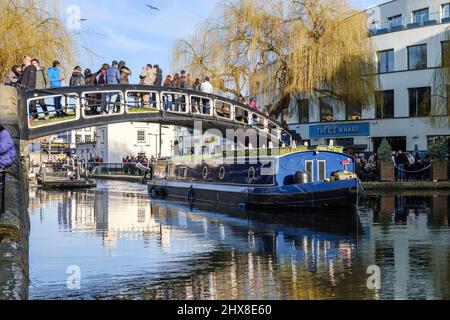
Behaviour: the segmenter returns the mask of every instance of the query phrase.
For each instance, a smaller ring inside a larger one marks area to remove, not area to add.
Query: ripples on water
[[[405,197],[377,196],[364,200],[357,215],[302,215],[290,213],[248,213],[221,208],[191,209],[183,204],[149,200],[145,186],[120,182],[100,182],[97,190],[70,192],[38,192],[32,195],[30,211],[31,227],[30,250],[30,270],[31,274],[30,295],[32,299],[294,299],[450,299],[450,261],[449,196]],[[377,264],[381,269],[381,290],[367,289],[367,267]],[[81,289],[67,290],[68,266],[78,266],[81,271]]]

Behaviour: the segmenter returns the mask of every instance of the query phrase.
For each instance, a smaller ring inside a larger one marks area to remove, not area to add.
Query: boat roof
[[[217,154],[193,155],[174,157],[164,161],[166,162],[183,163],[190,163],[197,161],[217,160],[229,157],[230,158],[245,158],[254,157],[278,159],[293,154],[315,151],[329,152],[343,154],[345,148],[337,146],[320,146],[306,146],[278,148],[274,149],[262,149],[242,150],[228,151]]]

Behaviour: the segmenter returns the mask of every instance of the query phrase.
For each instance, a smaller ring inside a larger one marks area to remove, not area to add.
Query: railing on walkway
[[[145,172],[139,168],[137,164],[133,163],[88,163],[87,166],[87,170],[92,174],[120,175],[143,176],[145,175]]]
[[[0,217],[5,211],[5,201],[6,183],[6,173],[4,170],[0,170]]]

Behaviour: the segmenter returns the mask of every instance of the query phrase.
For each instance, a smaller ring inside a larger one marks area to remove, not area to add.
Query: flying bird
[[[87,19],[81,19],[78,21],[83,22],[89,20]]]
[[[148,4],[145,5],[150,8],[152,10],[158,10],[159,12],[159,8],[153,6]]]

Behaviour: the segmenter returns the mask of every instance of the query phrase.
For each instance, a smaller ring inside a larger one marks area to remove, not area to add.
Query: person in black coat
[[[163,72],[159,65],[155,65],[154,67],[156,68],[156,76],[154,85],[160,87],[162,86],[163,76]]]
[[[25,57],[24,60],[25,70],[24,68],[23,73],[21,79],[21,86],[27,89],[31,90],[35,89],[36,85],[36,78],[37,70],[35,66],[31,64],[31,58],[29,57]]]

